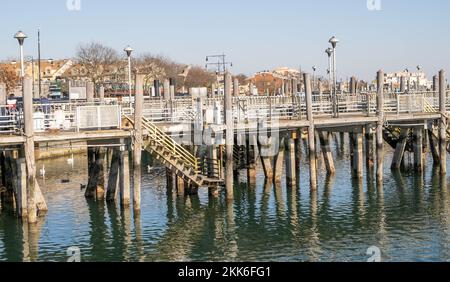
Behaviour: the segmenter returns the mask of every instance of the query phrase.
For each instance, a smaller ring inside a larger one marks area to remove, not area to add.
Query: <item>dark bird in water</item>
[[[80,184],[80,190],[84,190],[86,187],[86,185],[82,184]]]

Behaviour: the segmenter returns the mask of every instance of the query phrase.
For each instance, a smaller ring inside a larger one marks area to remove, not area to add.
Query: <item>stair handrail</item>
[[[145,129],[147,129],[152,140],[162,146],[168,150],[176,157],[183,161],[187,165],[194,169],[195,172],[198,173],[199,169],[198,159],[190,152],[181,145],[176,142],[176,141],[163,131],[157,126],[145,118],[143,116],[142,120],[142,124]],[[124,116],[131,122],[134,121],[128,116]]]

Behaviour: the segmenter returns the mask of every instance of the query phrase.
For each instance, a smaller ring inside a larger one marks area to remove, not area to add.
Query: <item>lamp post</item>
[[[27,37],[26,34],[21,31],[19,31],[13,36],[18,40],[20,47],[20,53],[21,71],[21,78],[22,80],[25,74],[24,71],[24,56],[23,47],[24,41]]]
[[[132,87],[131,68],[131,55],[134,50],[129,46],[128,46],[123,50],[126,52],[128,60],[128,77],[129,95],[129,102],[131,108]]]
[[[313,73],[313,90],[316,84],[315,77],[315,73],[317,69],[316,66],[314,66],[312,67]]]
[[[332,46],[333,51],[332,55],[333,59],[333,72],[332,70],[333,78],[333,84],[334,94],[333,98],[334,100],[334,104],[335,110],[334,108],[335,113],[335,117],[337,117],[339,116],[338,109],[337,88],[337,79],[336,60],[336,49],[337,43],[340,41],[334,36],[331,38],[330,38],[329,42]]]
[[[420,90],[420,75],[421,67],[419,64],[417,67],[418,72],[417,77],[417,85],[416,89],[418,93]]]

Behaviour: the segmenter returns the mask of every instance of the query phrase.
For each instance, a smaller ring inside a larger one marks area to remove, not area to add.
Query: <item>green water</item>
[[[201,189],[198,197],[179,198],[166,192],[165,175],[154,171],[143,175],[142,210],[138,218],[130,210],[122,210],[117,206],[85,200],[80,184],[85,184],[87,177],[86,156],[76,157],[73,169],[65,158],[45,162],[47,174],[45,180],[39,180],[49,207],[49,213],[34,227],[23,226],[9,211],[3,210],[0,216],[0,261],[66,261],[68,247],[79,247],[82,261],[327,261],[366,261],[371,256],[366,254],[368,248],[374,246],[380,249],[382,261],[450,261],[450,192],[447,178],[439,178],[428,159],[425,172],[421,175],[410,173],[393,174],[389,168],[392,152],[386,153],[385,174],[383,187],[376,187],[366,174],[361,182],[351,178],[348,150],[335,154],[337,172],[334,177],[326,177],[323,161],[319,162],[320,173],[318,192],[310,193],[307,161],[303,155],[300,170],[300,187],[293,189],[287,188],[284,181],[277,187],[265,185],[262,170],[259,165],[256,188],[247,188],[245,170],[241,174],[235,188],[235,200],[231,203],[226,202],[222,193],[218,199],[209,199],[207,191]],[[70,179],[69,183],[62,184],[61,179]]]

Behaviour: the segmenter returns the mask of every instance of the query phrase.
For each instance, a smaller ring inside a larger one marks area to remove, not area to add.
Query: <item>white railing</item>
[[[97,101],[90,103],[78,102],[35,104],[34,109],[35,131],[40,132],[51,130],[71,131],[109,127],[119,128],[119,116],[125,115],[130,116],[134,114],[134,107],[132,103],[111,100],[106,102]],[[233,97],[233,115],[236,123],[272,118],[283,119],[306,119],[306,104],[304,94],[300,94],[294,97],[282,96],[266,97]],[[171,101],[160,99],[146,99],[143,106],[143,116],[152,123],[188,123],[198,119],[204,112],[198,112],[198,101],[194,99],[184,98]],[[384,98],[384,111],[389,114],[424,113],[437,113],[439,109],[439,92],[418,92],[416,93],[385,93]],[[358,114],[366,116],[374,116],[377,111],[376,93],[362,93],[352,95],[345,93],[338,95],[338,105],[339,113],[346,114]],[[15,110],[6,106],[0,106],[0,134],[7,134],[20,133],[22,128],[22,115],[20,111],[21,106],[18,105],[19,110]],[[313,114],[317,117],[332,117],[333,102],[329,94],[320,95],[315,93],[312,100]],[[202,109],[211,109],[217,104],[221,110],[221,120],[224,120],[223,97],[202,99]],[[95,119],[91,125],[87,119],[83,120],[88,113],[79,109],[90,109],[96,112],[88,114]],[[101,123],[107,119],[112,113],[114,122],[109,122],[105,126]],[[104,112],[103,108],[113,110],[109,113],[101,114],[101,120],[97,114]],[[450,97],[446,101],[447,109],[450,113]],[[450,90],[447,94],[450,96]],[[120,109],[119,111],[111,109]]]

